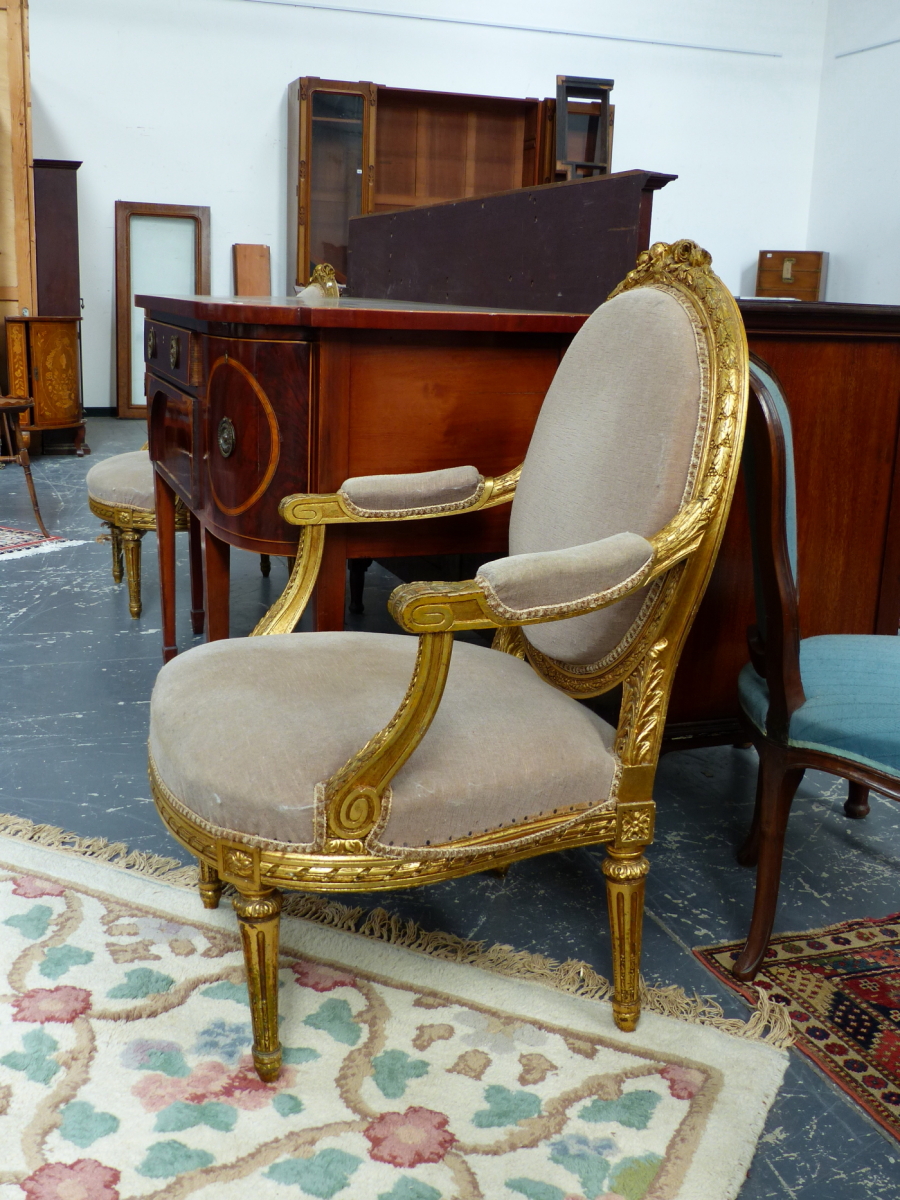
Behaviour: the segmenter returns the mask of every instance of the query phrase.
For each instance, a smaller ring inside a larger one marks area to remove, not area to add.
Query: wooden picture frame
[[[116,377],[117,413],[118,417],[147,419],[147,406],[132,403],[132,293],[131,218],[137,216],[188,219],[195,221],[194,254],[195,295],[208,295],[210,291],[210,207],[202,206],[115,201],[116,344]]]

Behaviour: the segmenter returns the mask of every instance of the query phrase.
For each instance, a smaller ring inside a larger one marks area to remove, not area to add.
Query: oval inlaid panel
[[[235,516],[245,512],[257,502],[269,486],[279,461],[280,437],[277,420],[269,399],[252,374],[239,362],[224,355],[214,363],[210,372],[207,395],[208,411],[208,428],[213,431],[231,427],[228,442],[231,448],[226,456],[215,436],[210,440],[207,463],[212,496],[218,508],[226,515]]]

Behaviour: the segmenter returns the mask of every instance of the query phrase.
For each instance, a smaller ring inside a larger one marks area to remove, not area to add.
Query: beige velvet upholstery
[[[632,584],[634,577],[651,562],[653,548],[644,537],[625,532],[586,545],[560,550],[516,555],[486,563],[480,569],[475,579],[486,591],[491,609],[507,620],[522,620],[550,615],[567,610],[579,602],[596,601],[599,596],[610,593],[609,600]]]
[[[569,347],[543,403],[513,502],[510,527],[510,555],[517,555],[582,546],[627,530],[650,538],[677,513],[692,482],[700,447],[707,384],[705,358],[701,362],[698,336],[684,302],[663,288],[645,287],[620,294],[600,307],[586,322]],[[642,607],[645,593],[640,593],[605,610],[524,630],[534,647],[564,663],[584,665],[599,662],[623,641]]]
[[[462,466],[448,469],[417,473],[355,477],[347,479],[341,486],[340,493],[360,512],[378,515],[445,511],[449,508],[463,505],[477,497],[483,484],[483,478],[474,466]]]
[[[234,831],[265,841],[308,845],[314,841],[314,790],[388,723],[407,689],[414,663],[417,639],[402,636],[345,632],[289,634],[209,643],[173,660],[161,670],[151,700],[150,752],[160,778],[183,805],[220,832]],[[614,778],[613,729],[575,700],[546,685],[525,662],[494,650],[456,641],[443,700],[425,738],[394,779],[390,815],[379,839],[391,854],[407,846],[427,846],[514,823],[534,814],[598,805],[608,799]]]
[[[155,512],[154,469],[147,449],[115,455],[93,465],[86,476],[87,489],[90,496],[104,504],[135,507]]]

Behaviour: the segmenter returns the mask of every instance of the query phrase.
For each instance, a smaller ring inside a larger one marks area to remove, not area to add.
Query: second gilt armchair
[[[407,476],[348,480],[336,494],[286,497],[281,513],[303,529],[296,564],[286,591],[249,639],[212,642],[173,660],[160,673],[151,704],[150,769],[154,797],[166,826],[199,860],[203,903],[215,907],[225,881],[234,886],[250,991],[256,1069],[262,1079],[274,1079],[280,1068],[277,1012],[280,888],[343,892],[409,887],[483,870],[556,849],[602,843],[613,946],[615,1020],[630,1031],[639,1018],[639,969],[646,849],[654,833],[653,783],[666,709],[678,657],[712,569],[730,503],[740,456],[747,390],[747,345],[737,307],[698,246],[685,242],[655,245],[576,336],[548,392],[523,467],[501,478],[485,479],[472,467]],[[484,565],[473,581],[401,585],[391,596],[390,611],[408,637],[347,632],[291,634],[315,582],[328,523],[428,519],[512,501],[509,557]],[[617,729],[577,702],[621,684],[625,687]],[[456,631],[495,628],[493,649],[453,639]]]

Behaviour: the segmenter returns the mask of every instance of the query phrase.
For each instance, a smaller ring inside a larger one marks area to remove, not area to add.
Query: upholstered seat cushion
[[[398,635],[322,632],[215,641],[178,656],[161,670],[151,700],[150,756],[164,785],[188,809],[217,830],[248,834],[268,842],[311,844],[314,839],[314,791],[390,720],[411,681],[417,639]],[[443,698],[433,723],[416,751],[395,778],[389,819],[379,840],[389,846],[431,845],[517,823],[529,816],[601,804],[608,799],[615,774],[614,730],[585,707],[543,682],[525,661],[488,648],[457,641]]]
[[[825,635],[800,641],[800,667],[806,702],[790,717],[789,744],[834,754],[900,776],[900,637],[865,635]],[[766,683],[749,664],[740,672],[739,687],[741,706],[759,730],[764,733],[769,700]]]
[[[154,469],[147,450],[118,454],[101,461],[92,466],[86,477],[89,496],[106,505],[128,506],[155,512]]]

